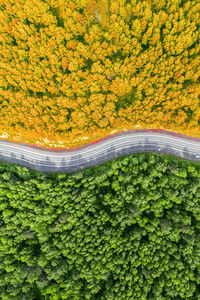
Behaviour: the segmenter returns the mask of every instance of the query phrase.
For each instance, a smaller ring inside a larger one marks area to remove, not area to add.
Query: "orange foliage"
[[[71,1],[59,0],[19,0],[4,0],[0,7],[0,136],[7,134],[10,140],[24,141],[30,143],[39,143],[44,146],[69,147],[80,145],[119,131],[137,128],[160,128],[200,137],[200,110],[199,106],[200,94],[200,5],[199,0],[144,0],[75,0]]]

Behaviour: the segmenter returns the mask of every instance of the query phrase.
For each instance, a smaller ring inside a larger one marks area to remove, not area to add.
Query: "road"
[[[145,132],[145,130],[133,131],[129,130],[103,139],[99,142],[95,144],[90,144],[80,147],[76,150],[69,150],[58,152],[50,150],[40,149],[24,144],[12,143],[5,140],[0,140],[0,161],[4,161],[17,164],[40,172],[57,173],[72,172],[84,169],[118,157],[133,154],[147,152],[153,152],[170,154],[185,159],[200,162],[200,139],[191,138],[173,134],[167,131],[165,133],[155,132]]]

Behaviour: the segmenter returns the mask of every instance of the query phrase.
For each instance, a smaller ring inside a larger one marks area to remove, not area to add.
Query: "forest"
[[[96,141],[111,134],[132,129],[160,129],[200,138],[200,0],[0,0],[0,139],[55,148],[70,148]],[[0,161],[0,300],[141,300],[200,300],[200,164],[163,154],[141,153],[122,157],[74,173],[40,173],[21,166]]]
[[[61,174],[41,173],[19,166],[3,162],[0,163],[0,299],[5,300],[37,300],[48,299],[52,300],[71,299],[142,300],[200,299],[200,164],[165,155],[150,153],[141,153],[118,158],[110,161],[78,172]]]
[[[183,134],[199,137],[200,111],[199,105],[200,93],[200,0],[73,0],[68,1],[62,0],[0,0],[0,137],[15,141],[20,141],[49,147],[68,148],[97,140],[115,132],[138,128],[144,129],[151,128],[170,130]]]

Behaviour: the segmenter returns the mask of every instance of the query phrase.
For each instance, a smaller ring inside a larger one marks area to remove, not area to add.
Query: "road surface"
[[[179,135],[174,135],[167,131],[165,133],[155,132],[150,132],[130,130],[103,139],[99,142],[95,144],[90,144],[82,146],[75,150],[67,150],[60,152],[50,150],[40,149],[28,145],[9,142],[5,140],[0,140],[0,161],[4,161],[17,164],[40,172],[57,173],[72,172],[88,168],[121,156],[132,154],[148,152],[153,152],[170,154],[185,159],[200,162],[200,139],[191,138]]]

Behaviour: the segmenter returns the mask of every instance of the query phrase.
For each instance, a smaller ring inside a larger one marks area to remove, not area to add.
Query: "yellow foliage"
[[[88,136],[87,142],[98,139],[115,131],[146,127],[167,129],[199,137],[200,111],[199,107],[200,91],[200,7],[199,0],[147,0],[143,1],[137,0],[126,1],[122,0],[19,0],[4,0],[0,8],[0,135],[7,131],[11,140],[20,135],[21,141],[35,143],[39,140],[42,145],[48,146],[45,138],[55,145],[62,139],[63,146],[68,147],[83,143],[80,139]]]

